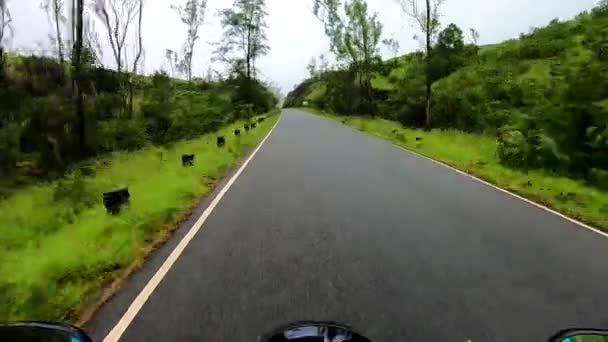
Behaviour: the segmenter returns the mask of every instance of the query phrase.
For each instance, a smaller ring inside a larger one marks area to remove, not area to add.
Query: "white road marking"
[[[404,151],[415,155],[447,168],[462,175],[482,183],[499,191],[519,199],[538,208],[558,216],[572,223],[602,236],[608,238],[608,233],[600,230],[563,214],[540,204],[497,186],[488,182],[451,166],[444,163],[423,155],[417,152],[408,149],[391,142],[383,138],[379,137],[367,132],[363,132],[369,136],[388,142],[392,145]],[[357,132],[361,132],[353,127],[343,124],[336,120],[319,115],[315,115],[330,121],[352,129]],[[308,113],[312,115],[316,114]]]
[[[574,219],[554,210],[519,195],[497,186],[493,184],[444,163],[433,159],[411,150],[407,149],[395,144],[391,144],[400,149],[428,160],[436,164],[440,165],[460,174],[467,177],[482,183],[499,191],[505,193],[521,200],[529,204],[560,217],[583,228],[587,229],[604,237],[608,237],[608,233],[605,232],[579,221]]]
[[[280,116],[275,124],[253,152],[216,196],[210,204],[167,258],[158,270],[134,300],[118,322],[110,332],[103,340],[105,342],[117,342],[121,337],[146,302],[191,241],[199,231],[207,219],[223,197],[260,149],[276,127],[282,118]]]

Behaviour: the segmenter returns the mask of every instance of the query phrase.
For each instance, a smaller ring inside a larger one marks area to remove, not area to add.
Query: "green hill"
[[[589,12],[583,12],[571,20],[561,22],[555,19],[546,26],[499,44],[478,47],[462,42],[462,32],[453,29],[451,33],[456,42],[448,47],[436,45],[430,69],[434,76],[432,107],[432,124],[434,128],[455,129],[467,132],[498,136],[497,154],[502,164],[519,168],[542,168],[607,185],[608,155],[608,55],[608,8],[598,7]],[[373,81],[376,109],[372,114],[400,122],[409,127],[422,127],[424,120],[424,87],[425,71],[424,56],[420,53],[413,53],[394,59],[383,61]],[[286,106],[301,106],[303,101],[308,101],[312,107],[347,115],[356,111],[345,110],[331,95],[336,89],[335,75],[331,77],[327,73],[312,80],[306,80],[289,94],[286,102]],[[346,96],[350,102],[356,103],[356,98]]]

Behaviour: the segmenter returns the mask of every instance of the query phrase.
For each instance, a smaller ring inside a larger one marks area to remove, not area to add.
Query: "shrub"
[[[99,124],[100,137],[102,150],[108,152],[118,150],[135,150],[144,146],[147,142],[147,137],[145,129],[145,124],[139,120],[135,119],[124,119],[116,118]]]
[[[499,132],[499,139],[497,145],[497,155],[499,162],[507,166],[514,167],[522,167],[526,166],[526,160],[528,153],[528,145],[525,136],[519,130],[508,130]]]

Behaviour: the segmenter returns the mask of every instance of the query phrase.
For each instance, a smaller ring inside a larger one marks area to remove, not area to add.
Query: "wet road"
[[[417,156],[329,120],[294,110],[286,110],[275,130],[225,196],[124,333],[122,341],[256,341],[260,335],[283,323],[301,320],[333,320],[351,325],[375,341],[544,341],[560,328],[583,326],[608,326],[608,240],[522,201]],[[159,264],[153,260],[90,324],[94,337],[103,338]]]

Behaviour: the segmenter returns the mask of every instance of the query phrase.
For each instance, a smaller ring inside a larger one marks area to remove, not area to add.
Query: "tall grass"
[[[79,312],[89,304],[90,299],[122,269],[144,258],[146,247],[170,230],[189,210],[198,199],[210,191],[214,183],[237,161],[244,151],[257,144],[276,122],[278,114],[269,117],[255,129],[236,137],[232,133],[237,126],[242,128],[243,122],[233,124],[216,133],[204,135],[197,139],[180,142],[169,148],[153,147],[130,153],[115,153],[95,163],[96,176],[87,178],[72,175],[58,181],[22,190],[0,203],[0,320],[75,320]],[[116,216],[107,214],[102,203],[102,192],[121,186],[128,186],[131,196],[131,206]],[[194,167],[186,168],[181,165],[181,154],[196,154]],[[217,135],[225,135],[228,143],[222,148],[215,147]]]
[[[588,185],[583,181],[556,175],[544,170],[534,170],[527,172],[506,167],[499,164],[495,154],[496,148],[495,139],[485,136],[466,133],[454,130],[434,130],[430,132],[405,128],[395,121],[357,117],[346,117],[322,112],[307,108],[305,110],[337,120],[349,126],[390,141],[395,144],[442,162],[535,201],[541,203],[558,211],[604,230],[608,232],[608,192]],[[415,141],[418,136],[422,141]]]

